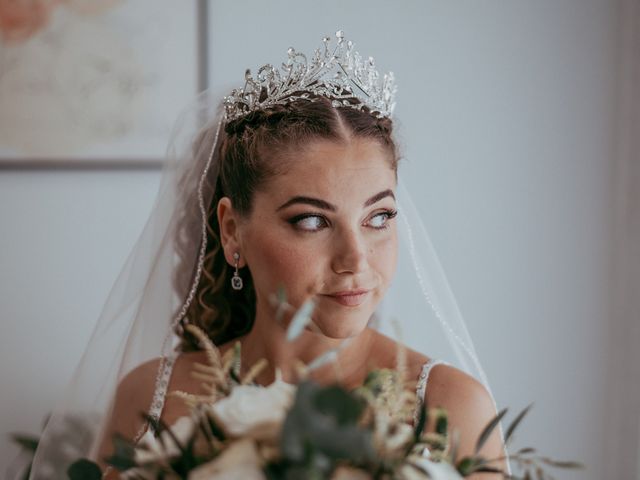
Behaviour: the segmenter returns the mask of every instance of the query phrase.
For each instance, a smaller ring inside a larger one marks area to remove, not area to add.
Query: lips
[[[323,295],[324,296],[344,306],[355,307],[361,305],[367,298],[371,290],[365,289],[355,289],[353,290],[345,290]]]

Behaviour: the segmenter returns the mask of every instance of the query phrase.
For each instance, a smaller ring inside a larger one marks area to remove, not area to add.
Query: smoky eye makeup
[[[386,210],[379,211],[370,216],[367,222],[370,227],[378,230],[382,230],[388,228],[390,220],[396,217],[398,212],[396,209],[384,209]],[[382,221],[382,223],[379,222]]]
[[[297,230],[310,232],[317,231],[325,227],[329,226],[329,221],[323,215],[316,213],[302,213],[289,218],[287,222]]]
[[[331,226],[331,222],[322,214],[311,212],[305,212],[291,217],[286,220],[294,229],[305,232],[315,232],[327,227]],[[363,226],[367,226],[376,230],[383,230],[389,227],[390,221],[397,216],[397,210],[389,208],[375,212],[371,215],[363,222]]]

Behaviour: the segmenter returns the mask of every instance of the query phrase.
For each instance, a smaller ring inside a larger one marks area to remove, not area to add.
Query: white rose
[[[250,480],[267,480],[261,468],[261,459],[254,441],[249,439],[244,439],[232,443],[214,460],[200,466],[189,473],[188,480],[233,480],[237,479]]]
[[[451,464],[444,462],[434,462],[424,457],[416,456],[411,456],[409,460],[428,473],[430,480],[463,480],[463,478]],[[404,479],[409,480],[424,480],[426,477],[411,466],[405,465],[401,470]]]
[[[236,437],[248,436],[261,439],[271,439],[275,437],[293,401],[296,387],[281,380],[277,380],[267,387],[244,385],[235,387],[229,396],[218,401],[210,407],[217,420],[221,422],[226,432],[230,435]]]
[[[135,452],[135,459],[136,463],[141,464],[152,462],[162,459],[175,457],[179,455],[180,451],[175,442],[166,430],[160,434],[161,441],[156,437],[151,430],[147,430],[139,442]],[[181,445],[185,445],[194,432],[195,424],[192,418],[188,417],[182,417],[169,427]]]

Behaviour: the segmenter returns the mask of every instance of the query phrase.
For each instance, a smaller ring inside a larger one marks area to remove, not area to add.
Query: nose
[[[367,266],[367,245],[361,233],[352,229],[342,229],[335,237],[333,243],[332,269],[336,273],[358,273],[364,271]]]

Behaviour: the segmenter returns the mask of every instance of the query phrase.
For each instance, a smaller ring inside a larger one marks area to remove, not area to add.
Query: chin
[[[369,322],[371,315],[369,312],[363,312],[358,315],[341,316],[337,315],[324,317],[314,318],[314,324],[323,336],[333,339],[345,339],[357,336],[365,330]]]

